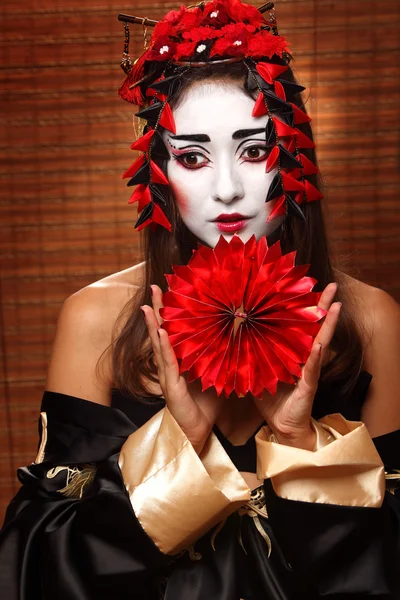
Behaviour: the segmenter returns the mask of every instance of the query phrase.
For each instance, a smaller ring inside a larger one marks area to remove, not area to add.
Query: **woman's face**
[[[176,125],[176,135],[164,130],[163,137],[171,156],[167,169],[168,179],[183,222],[198,239],[211,247],[215,246],[221,234],[229,241],[235,232],[245,243],[254,233],[257,239],[270,234],[282,223],[283,216],[266,223],[275,201],[265,202],[268,190],[276,171],[265,173],[268,150],[265,139],[265,128],[268,116],[252,117],[254,101],[244,93],[239,84],[214,82],[193,85],[173,111]]]

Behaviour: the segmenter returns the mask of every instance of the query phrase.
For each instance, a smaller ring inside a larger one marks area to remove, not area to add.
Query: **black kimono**
[[[22,487],[10,504],[0,538],[0,599],[5,600],[123,600],[289,600],[382,598],[400,599],[400,507],[397,493],[400,438],[399,431],[374,439],[375,447],[362,424],[356,423],[371,377],[363,371],[350,404],[340,403],[334,389],[320,386],[313,406],[315,420],[332,413],[342,413],[350,423],[338,415],[314,422],[319,443],[314,453],[275,444],[266,425],[243,446],[232,446],[216,427],[199,457],[161,401],[146,405],[124,397],[115,389],[111,408],[61,394],[44,392],[40,425],[41,442],[36,462],[17,471]],[[261,485],[251,495],[239,471],[257,472]],[[386,478],[391,490],[383,493],[384,471],[375,446],[385,464]]]

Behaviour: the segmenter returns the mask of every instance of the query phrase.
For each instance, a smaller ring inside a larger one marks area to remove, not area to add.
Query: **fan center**
[[[236,334],[239,327],[247,318],[247,316],[248,316],[246,312],[244,312],[244,308],[243,304],[233,313],[234,319],[234,332],[236,336]]]
[[[234,314],[235,318],[247,319],[245,318],[247,318],[247,314],[242,312],[236,311]]]

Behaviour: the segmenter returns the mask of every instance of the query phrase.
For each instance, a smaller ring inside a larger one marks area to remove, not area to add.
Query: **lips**
[[[220,214],[214,221],[217,225],[218,229],[223,232],[229,233],[233,233],[239,231],[245,227],[247,220],[251,217],[244,216],[239,213],[232,213],[228,214]]]
[[[221,214],[213,221],[217,222],[235,222],[248,219],[249,217],[243,215],[239,213],[235,212],[236,213],[225,214]]]

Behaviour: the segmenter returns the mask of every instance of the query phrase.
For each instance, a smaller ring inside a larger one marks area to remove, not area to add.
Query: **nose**
[[[239,174],[232,163],[227,159],[220,161],[216,167],[216,171],[214,184],[213,199],[228,204],[236,200],[242,199],[244,196],[244,187]]]

